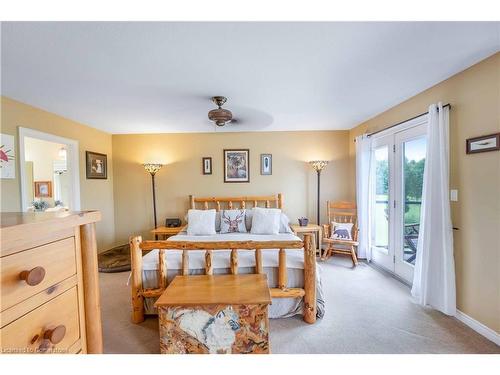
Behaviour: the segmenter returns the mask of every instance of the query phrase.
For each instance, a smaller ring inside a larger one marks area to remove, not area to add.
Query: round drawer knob
[[[20,276],[20,279],[24,280],[27,284],[31,286],[35,286],[41,283],[43,280],[45,276],[45,269],[42,267],[36,267],[28,271],[22,271],[19,276]]]
[[[44,339],[50,340],[49,341],[53,344],[57,344],[62,341],[65,335],[66,331],[66,327],[64,325],[60,325],[54,328],[55,329],[47,330],[44,334]]]

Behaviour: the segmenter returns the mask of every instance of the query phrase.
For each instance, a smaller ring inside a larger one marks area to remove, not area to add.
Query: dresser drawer
[[[0,274],[1,296],[1,312],[69,277],[76,274],[75,241],[73,236],[62,240],[11,255],[1,258],[1,270]]]
[[[6,326],[0,330],[2,352],[7,353],[44,353],[48,352],[65,353],[71,350],[73,345],[80,339],[77,286],[75,286],[53,299]]]

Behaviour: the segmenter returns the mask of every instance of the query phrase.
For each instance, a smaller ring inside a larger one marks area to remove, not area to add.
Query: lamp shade
[[[163,165],[164,164],[156,163],[145,163],[143,165],[146,171],[150,173],[151,175],[155,175],[161,168]]]
[[[329,161],[316,160],[315,161],[311,161],[309,162],[316,171],[320,171],[324,169],[327,166],[328,162]]]

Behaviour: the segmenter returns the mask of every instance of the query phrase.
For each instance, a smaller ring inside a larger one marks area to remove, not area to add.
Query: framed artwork
[[[14,136],[6,134],[0,134],[0,174],[1,172],[0,178],[5,179],[15,179],[15,155]]]
[[[224,183],[245,183],[250,181],[249,162],[249,149],[224,149],[223,153],[224,155]]]
[[[261,154],[261,175],[272,175],[272,154]]]
[[[107,179],[107,155],[88,151],[86,151],[86,179]]]
[[[51,198],[52,196],[52,182],[50,181],[35,181],[34,183],[35,197],[38,198]]]
[[[203,157],[202,160],[202,166],[203,174],[206,175],[211,175],[212,173],[212,158],[210,157]]]
[[[500,133],[496,133],[498,134],[493,134],[485,136],[470,138],[466,140],[466,153],[468,154],[500,150]]]

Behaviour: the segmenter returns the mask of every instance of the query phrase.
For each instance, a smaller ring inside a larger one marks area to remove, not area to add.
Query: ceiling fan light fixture
[[[227,99],[226,97],[222,96],[214,96],[213,98],[212,96],[212,101],[220,108],[226,103]]]
[[[228,123],[232,120],[232,115],[231,111],[221,108],[223,104],[227,101],[227,98],[222,96],[213,96],[212,101],[219,107],[208,112],[208,116],[209,120],[213,121],[217,126],[223,126]]]

